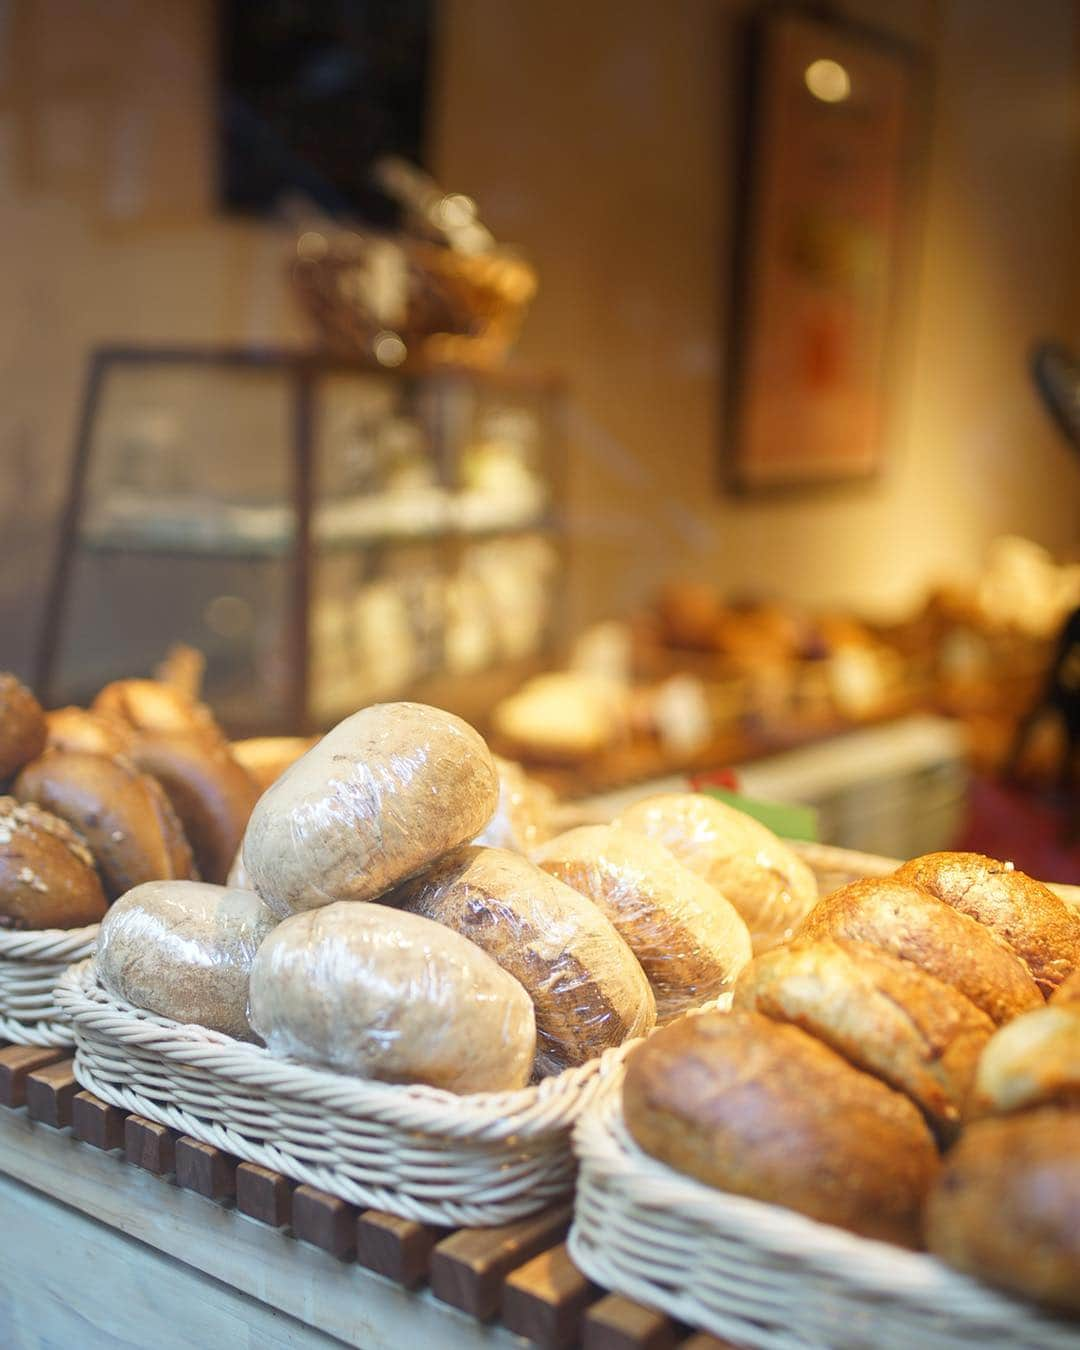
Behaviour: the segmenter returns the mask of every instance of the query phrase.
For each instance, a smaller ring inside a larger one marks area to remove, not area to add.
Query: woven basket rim
[[[0,929],[0,959],[68,962],[88,954],[98,935],[100,923],[69,929],[24,929],[20,930]]]
[[[126,1004],[110,995],[98,981],[94,958],[70,965],[56,985],[56,1001],[77,1029],[82,1025],[111,1037],[117,1044],[150,1049],[166,1058],[257,1089],[294,1096],[361,1119],[375,1116],[391,1121],[406,1115],[409,1127],[462,1139],[481,1132],[486,1140],[544,1135],[573,1124],[582,1090],[614,1069],[637,1041],[628,1041],[585,1063],[523,1089],[462,1095],[423,1084],[395,1084],[359,1078],[273,1056],[263,1046],[242,1042],[198,1025],[184,1024]]]

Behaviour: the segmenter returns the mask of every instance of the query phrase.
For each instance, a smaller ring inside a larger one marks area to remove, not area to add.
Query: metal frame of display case
[[[292,480],[291,499],[295,514],[295,532],[291,545],[290,599],[286,621],[289,684],[284,725],[270,729],[300,734],[315,730],[310,711],[310,629],[313,539],[312,525],[316,382],[321,376],[339,374],[375,374],[397,379],[462,381],[549,395],[554,403],[550,443],[544,451],[551,502],[544,519],[516,527],[472,532],[448,525],[425,536],[431,542],[496,534],[542,533],[553,539],[565,569],[565,536],[559,516],[565,477],[565,421],[562,404],[564,385],[558,376],[524,371],[410,363],[399,368],[383,366],[372,358],[344,356],[313,350],[266,347],[196,346],[133,347],[108,345],[95,349],[90,357],[77,428],[68,490],[62,514],[37,650],[34,686],[46,706],[52,706],[59,650],[84,511],[94,428],[107,378],[117,367],[165,365],[284,371],[292,380],[291,437]],[[192,552],[176,546],[154,549],[159,554]],[[356,539],[357,552],[376,546]],[[214,549],[203,549],[202,556],[214,556]],[[140,551],[130,544],[121,551]],[[445,444],[437,452],[445,460]]]

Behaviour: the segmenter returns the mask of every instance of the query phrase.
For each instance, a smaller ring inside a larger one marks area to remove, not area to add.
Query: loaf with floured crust
[[[913,859],[896,871],[897,878],[926,890],[945,903],[970,916],[998,934],[1025,963],[1046,997],[1080,965],[1080,921],[1066,903],[1046,887],[1008,864],[976,853],[938,852]]]
[[[113,904],[102,924],[97,945],[96,964],[100,982],[117,997],[133,1006],[185,1023],[197,1024],[242,1039],[251,1039],[247,1012],[249,975],[257,951],[277,921],[256,894],[190,881],[159,881],[136,886]]]
[[[891,878],[861,880],[836,890],[818,902],[798,931],[796,941],[810,941],[830,937],[867,943],[915,965],[956,988],[999,1025],[1043,1003],[1042,994],[1023,962],[995,933],[913,885]]]
[[[975,1080],[974,1105],[979,1112],[1005,1113],[1053,1102],[1080,1103],[1080,1005],[1066,1002],[1052,1004],[1025,1014],[999,1030],[982,1052]]]
[[[2,672],[0,676],[0,782],[7,780],[24,765],[42,753],[46,742],[46,729],[45,714],[33,694],[12,673]]]
[[[715,888],[677,861],[670,852],[654,840],[622,827],[597,826],[576,827],[538,847],[531,855],[539,867],[594,902],[615,926],[643,967],[656,997],[658,1023],[662,1023],[730,989],[751,955],[750,935],[739,913]]]
[[[655,1000],[642,968],[612,924],[593,903],[516,853],[467,845],[445,856],[422,874],[383,897],[386,902],[442,924],[479,946],[523,985],[535,1005],[537,1037],[536,1073],[542,1077],[585,1062],[608,1048],[653,1029],[656,1018]]]
[[[12,797],[0,797],[0,928],[21,929],[69,929],[97,923],[106,912],[106,899],[87,843],[65,822],[34,804],[20,804]]]
[[[369,900],[418,872],[451,849],[474,837],[492,817],[498,798],[498,777],[487,746],[473,727],[449,713],[412,702],[370,706],[344,720],[295,763],[258,800],[243,839],[244,864],[256,889],[281,915],[343,900]]]
[[[981,1121],[969,1126],[949,1155],[926,1204],[925,1235],[928,1248],[947,1263],[982,1280],[1067,1313],[1080,1313],[1080,1111],[1048,1107],[1014,1116]]]
[[[74,751],[50,750],[22,770],[14,785],[13,794],[20,802],[35,802],[67,822],[86,840],[96,862],[110,900],[144,882],[163,879],[192,879],[196,874],[191,851],[181,826],[165,794],[157,782],[121,756],[105,756]]]
[[[400,1083],[423,1083],[461,1093],[510,1090],[524,1086],[531,1071],[535,1047],[534,1009],[523,987],[474,944],[423,917],[364,902],[343,902],[300,913],[284,920],[261,946],[252,971],[250,993],[252,1022],[271,1052],[367,1077]]]
[[[628,829],[651,836],[671,851],[685,865],[716,887],[737,909],[747,924],[756,953],[788,940],[819,898],[813,871],[774,834],[751,817],[704,793],[686,793],[651,796],[630,806],[617,821]]]
[[[630,1053],[623,1088],[623,1115],[631,1135],[645,1152],[674,1168],[718,1189],[791,1208],[805,1215],[867,1236],[908,1246],[918,1246],[921,1202],[937,1171],[938,1153],[924,1120],[911,1102],[795,1026],[775,1022],[753,1011],[689,1015],[660,1030]]]
[[[911,1097],[941,1140],[954,1138],[965,1112],[979,1056],[994,1032],[994,1022],[956,989],[908,962],[865,944],[825,939],[816,942],[790,945],[761,955],[744,971],[736,987],[733,1006],[759,1012],[809,1032],[855,1065]]]

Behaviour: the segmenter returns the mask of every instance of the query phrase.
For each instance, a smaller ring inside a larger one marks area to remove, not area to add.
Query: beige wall
[[[449,0],[436,158],[446,180],[477,195],[495,231],[528,247],[540,265],[544,286],[522,343],[522,357],[565,368],[573,384],[576,427],[572,506],[580,535],[581,609],[589,617],[635,604],[664,569],[710,575],[733,587],[884,608],[910,603],[933,577],[971,574],[988,540],[1003,530],[1018,530],[1061,550],[1077,541],[1080,470],[1032,399],[1024,367],[1026,345],[1038,334],[1080,335],[1076,177],[1080,155],[1079,8],[1067,0],[941,0],[940,4],[870,0],[846,8],[928,47],[936,76],[921,250],[909,284],[914,337],[898,370],[901,413],[884,473],[873,485],[781,500],[735,500],[717,495],[728,250],[732,227],[730,92],[736,21],[749,5],[709,0],[545,0]]]
[[[521,359],[566,371],[572,385],[573,453],[569,510],[578,541],[574,606],[578,619],[628,609],[666,572],[699,571],[734,586],[875,606],[906,602],[939,573],[970,574],[992,535],[1015,528],[1062,550],[1076,542],[1080,472],[1032,400],[1023,366],[1025,346],[1039,332],[1080,336],[1080,251],[1077,247],[1078,9],[1067,0],[865,0],[849,7],[929,46],[938,67],[921,262],[912,280],[914,332],[896,441],[881,479],[872,485],[772,502],[729,500],[717,492],[726,274],[733,210],[728,102],[739,0],[441,0],[442,58],[436,101],[434,158],[448,183],[475,193],[496,232],[527,247],[540,264],[543,288],[521,345]],[[304,332],[282,282],[286,237],[264,225],[220,221],[209,213],[210,0],[21,0],[0,78],[0,584],[0,666],[27,667],[87,350],[99,340],[260,341],[298,339]]]

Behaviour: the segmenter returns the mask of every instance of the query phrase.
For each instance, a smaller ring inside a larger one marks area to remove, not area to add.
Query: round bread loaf
[[[695,793],[654,795],[630,806],[617,823],[656,839],[692,870],[716,887],[737,909],[748,926],[755,953],[788,941],[818,899],[817,885],[811,869],[762,824],[711,796]]]
[[[909,1096],[922,1111],[938,1137],[946,1141],[955,1135],[965,1111],[979,1057],[994,1031],[994,1023],[960,992],[914,965],[865,944],[824,939],[814,943],[782,947],[757,957],[739,979],[734,998],[736,1008],[755,1010],[775,1020],[789,1022],[810,1033],[854,1064]]]
[[[47,729],[47,748],[52,749],[108,755],[127,754],[134,744],[135,734],[130,727],[112,717],[73,706],[69,706],[46,713]]]
[[[978,1122],[967,1128],[947,1159],[925,1208],[925,1237],[928,1248],[951,1266],[1009,1291],[1069,1313],[1080,1312],[1080,1112],[1048,1107],[1022,1115]]]
[[[627,1128],[643,1150],[672,1167],[721,1190],[788,1207],[813,1218],[871,1237],[910,1246],[918,1245],[920,1204],[937,1170],[938,1154],[924,1120],[908,1099],[855,1068],[822,1043],[793,1026],[775,1022],[753,1011],[689,1015],[661,1030],[630,1052],[623,1089],[623,1109]]]
[[[532,857],[539,867],[595,903],[610,920],[640,962],[656,997],[657,1020],[662,1023],[728,990],[751,956],[750,934],[736,909],[713,887],[677,861],[670,852],[654,840],[621,827],[584,826],[566,832],[536,849]]]
[[[963,913],[946,906],[925,891],[892,878],[857,881],[826,896],[812,910],[798,931],[797,941],[811,941],[831,937],[867,943],[923,969],[957,989],[999,1025],[1019,1014],[1043,1003],[1042,994],[1024,963],[997,935]]]
[[[201,877],[218,885],[225,881],[260,791],[250,776],[233,756],[227,742],[183,733],[147,733],[138,735],[130,755],[137,767],[158,781],[166,793],[190,843]]]
[[[537,1039],[536,1072],[542,1077],[583,1063],[611,1047],[651,1030],[657,1018],[654,998],[642,968],[612,924],[593,903],[522,857],[509,851],[466,846],[447,855],[425,872],[383,898],[388,902],[442,924],[476,944],[522,984],[535,1004]]]
[[[1080,1102],[1080,1005],[1065,1003],[1044,1007],[1025,1014],[999,1030],[986,1047],[979,1062],[975,1083],[974,1104],[977,1111],[1004,1113],[1052,1102]]]
[[[223,734],[208,707],[172,685],[157,680],[139,679],[125,679],[108,684],[101,689],[91,705],[93,711],[125,724],[140,733],[185,734],[208,737],[215,740],[223,739]]]
[[[46,725],[44,712],[32,693],[11,673],[0,673],[0,781],[6,781],[24,765],[42,753],[46,742]]]
[[[234,758],[239,762],[252,778],[261,792],[266,790],[288,768],[317,743],[318,738],[280,736],[254,738],[232,742],[230,747]]]
[[[14,786],[14,795],[20,802],[35,802],[70,824],[86,840],[95,859],[110,900],[144,882],[162,879],[185,879],[195,876],[191,851],[178,820],[159,784],[121,756],[110,757],[74,751],[50,750],[22,770]]]
[[[473,841],[478,845],[503,848],[527,854],[550,836],[554,796],[547,787],[528,776],[520,765],[497,756],[493,757],[499,780],[499,797],[495,813],[484,829]]]
[[[96,957],[97,971],[102,984],[120,1000],[179,1022],[197,1024],[240,1039],[251,1039],[247,1013],[249,974],[258,948],[277,920],[255,893],[189,881],[154,881],[134,887],[109,909],[100,929]]]
[[[231,888],[250,890],[254,890],[243,862],[242,848],[235,855],[229,870],[226,885]]]
[[[481,737],[461,719],[443,711],[413,703],[373,705],[344,720],[291,767],[258,799],[243,840],[244,863],[256,890],[281,914],[341,901],[372,899],[474,836],[488,823],[498,801],[498,779],[491,756]]]
[[[252,971],[250,994],[252,1023],[272,1052],[366,1077],[401,1083],[423,1083],[460,1093],[517,1089],[526,1084],[536,1050],[533,1006],[523,987],[473,944],[429,920],[380,905],[350,902],[323,907],[286,918],[261,946]]]
[[[98,922],[106,912],[106,899],[90,852],[86,844],[66,822],[32,804],[21,805],[10,797],[0,797],[0,929],[70,929]]]
[[[1063,901],[1046,887],[1008,864],[975,853],[945,852],[926,855],[904,864],[896,873],[897,878],[926,890],[939,899],[995,931],[1025,963],[1046,997],[1080,964],[1080,921]]]
[[[1080,1005],[1080,969],[1076,969],[1056,990],[1049,1001],[1054,1004],[1076,1003]]]

